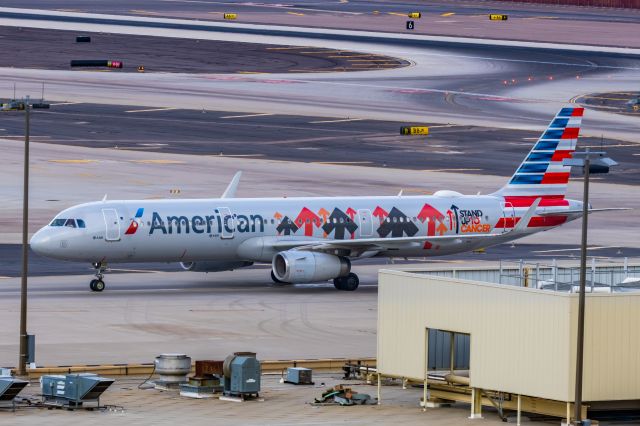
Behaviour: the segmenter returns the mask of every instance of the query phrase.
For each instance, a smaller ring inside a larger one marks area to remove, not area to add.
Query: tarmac
[[[0,26],[0,51],[14,51],[2,66],[19,68],[61,70],[69,70],[71,60],[116,60],[123,63],[122,69],[94,68],[74,68],[80,70],[124,72],[137,72],[141,65],[146,73],[162,72],[203,73],[238,73],[243,74],[264,73],[360,71],[374,69],[389,69],[411,65],[408,61],[382,55],[331,49],[296,49],[288,46],[238,42],[128,35],[113,33],[89,33],[91,43],[76,43],[76,36],[85,35],[77,31],[64,31],[32,28]]]

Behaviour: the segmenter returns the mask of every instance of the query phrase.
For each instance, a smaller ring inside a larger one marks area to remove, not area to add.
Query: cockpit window
[[[77,224],[78,228],[86,228],[86,226],[84,220],[80,219],[76,219]]]
[[[64,226],[64,225],[67,220],[65,219],[55,219],[51,222],[50,226]]]
[[[65,225],[63,226],[74,228],[76,228],[76,223],[74,219],[68,219],[65,223]]]

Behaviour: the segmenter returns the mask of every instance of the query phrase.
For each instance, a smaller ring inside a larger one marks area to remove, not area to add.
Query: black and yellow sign
[[[237,14],[235,13],[224,13],[224,19],[227,20],[233,20],[237,19]]]
[[[419,12],[412,12],[408,13],[408,15],[409,18],[417,19],[421,18],[421,13]]]
[[[404,126],[400,128],[400,134],[403,135],[428,135],[430,129],[426,126]]]
[[[409,30],[413,30],[415,28],[415,24],[414,21],[407,21],[406,24],[406,29]]]
[[[490,14],[489,17],[490,20],[501,20],[503,21],[508,19],[508,15],[502,14]]]

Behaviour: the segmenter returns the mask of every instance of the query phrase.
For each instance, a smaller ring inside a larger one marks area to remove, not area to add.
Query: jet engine
[[[251,266],[254,262],[240,261],[200,261],[198,262],[181,262],[180,265],[183,269],[188,271],[203,272],[216,272],[232,270],[237,269],[242,267]]]
[[[327,280],[346,276],[350,273],[351,263],[348,258],[328,254],[305,251],[288,250],[276,254],[272,261],[272,270],[275,277],[280,281],[288,283],[304,283]]]

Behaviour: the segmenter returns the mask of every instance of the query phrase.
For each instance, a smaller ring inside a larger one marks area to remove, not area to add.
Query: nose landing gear
[[[103,280],[104,274],[107,268],[106,263],[100,262],[95,262],[92,264],[96,272],[96,279],[91,280],[89,286],[92,291],[97,292],[102,292],[105,288],[105,284]]]

